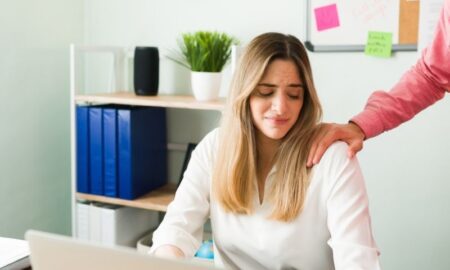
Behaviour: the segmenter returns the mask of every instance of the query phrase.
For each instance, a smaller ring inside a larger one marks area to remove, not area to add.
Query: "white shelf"
[[[197,101],[193,96],[171,95],[143,96],[138,96],[131,92],[124,92],[105,93],[97,94],[79,94],[75,95],[75,101],[78,103],[108,103],[126,105],[148,106],[155,107],[180,108],[184,109],[211,110],[222,111],[226,100],[222,99],[211,101]]]
[[[168,204],[172,201],[175,195],[176,188],[176,184],[168,184],[160,188],[152,191],[134,200],[128,200],[117,198],[96,195],[81,193],[76,193],[76,198],[79,200],[85,200],[106,203],[111,204],[145,209],[166,212]]]

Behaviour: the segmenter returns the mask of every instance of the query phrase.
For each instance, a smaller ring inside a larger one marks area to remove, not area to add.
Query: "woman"
[[[276,33],[265,33],[253,39],[242,56],[241,63],[233,78],[230,95],[220,128],[209,133],[196,147],[174,200],[169,206],[165,218],[154,234],[151,253],[159,256],[193,257],[201,242],[204,221],[210,217],[215,245],[215,264],[230,269],[379,269],[378,251],[372,236],[367,197],[362,176],[357,161],[346,158],[344,143],[337,143],[329,149],[320,163],[311,170],[306,167],[307,154],[310,141],[321,116],[321,108],[314,85],[310,65],[305,49],[299,40],[293,36]]]

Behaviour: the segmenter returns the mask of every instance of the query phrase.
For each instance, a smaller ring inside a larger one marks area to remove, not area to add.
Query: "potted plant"
[[[213,100],[218,98],[219,94],[221,79],[221,73],[224,67],[228,62],[230,58],[231,50],[232,45],[237,44],[238,40],[224,33],[203,31],[191,33],[184,33],[178,41],[180,51],[175,53],[174,57],[169,56],[170,59],[183,66],[191,70],[191,84],[194,96],[197,100],[202,101]]]

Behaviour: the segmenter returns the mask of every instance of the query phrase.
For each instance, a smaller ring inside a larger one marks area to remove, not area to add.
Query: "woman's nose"
[[[273,98],[272,102],[272,106],[271,109],[279,114],[283,114],[285,112],[287,103],[286,97],[285,97],[281,95],[277,95]]]

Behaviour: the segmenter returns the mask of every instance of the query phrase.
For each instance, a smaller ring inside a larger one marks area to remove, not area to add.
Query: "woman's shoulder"
[[[208,159],[211,159],[217,149],[219,134],[219,128],[214,128],[214,129],[207,133],[200,142],[196,146],[194,151],[198,153],[199,155],[203,156]]]
[[[217,143],[219,135],[219,128],[214,128],[214,129],[207,133],[199,143],[199,145],[204,145],[204,147],[209,147],[207,148],[214,147]]]
[[[332,144],[329,147],[325,152],[323,156],[323,158],[327,159],[334,158],[346,158],[347,156],[347,152],[348,146],[345,142],[341,141],[337,141]]]
[[[348,149],[348,145],[344,142],[335,142],[329,147],[318,164],[313,168],[314,172],[314,178],[321,179],[321,182],[326,185],[322,186],[324,188],[328,187],[330,190],[339,183],[351,181],[362,182],[364,178],[360,169],[359,163],[356,157],[349,158],[347,153]]]
[[[348,165],[352,166],[352,164],[357,164],[358,162],[356,157],[350,159],[347,154],[348,150],[348,146],[345,142],[337,141],[332,144],[326,151],[320,161],[317,165],[317,169],[321,168],[322,169],[336,169],[338,170],[344,166],[348,166]]]
[[[204,139],[211,140],[216,140],[219,135],[219,130],[221,129],[217,127],[215,128],[210,131],[205,135]]]

